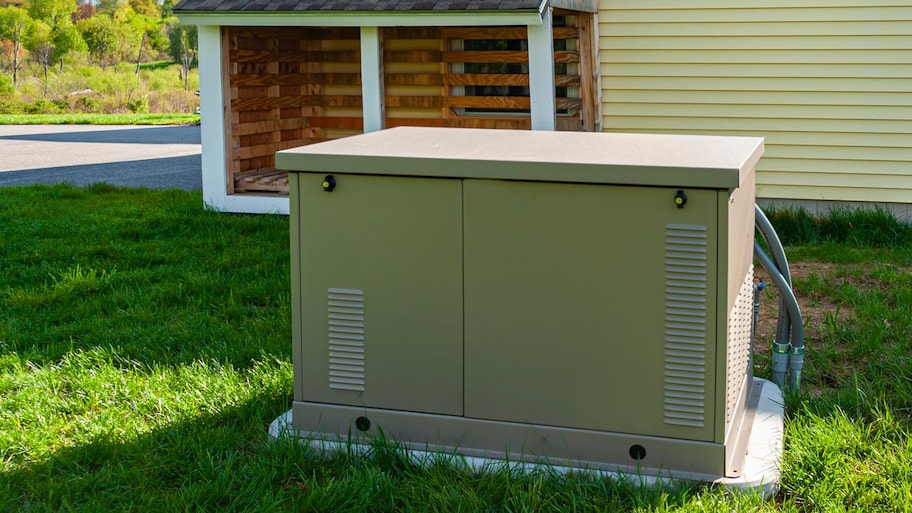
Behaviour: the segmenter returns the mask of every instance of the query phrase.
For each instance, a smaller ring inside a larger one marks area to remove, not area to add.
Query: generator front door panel
[[[463,414],[462,241],[462,186],[460,180],[354,175],[336,175],[329,179],[325,174],[301,173],[297,180],[298,233],[293,235],[294,252],[300,256],[300,335],[296,334],[301,370],[295,373],[300,397],[295,400],[457,415]]]
[[[476,418],[627,433],[711,440],[713,436],[715,358],[715,292],[717,191],[689,189],[686,209],[675,206],[676,190],[669,188],[483,180],[465,180],[465,416]]]

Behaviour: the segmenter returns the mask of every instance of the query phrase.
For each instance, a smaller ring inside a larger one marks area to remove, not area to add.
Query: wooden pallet
[[[234,189],[235,193],[262,193],[267,192],[282,195],[289,195],[288,173],[286,171],[272,170],[262,170],[237,174],[234,178]]]

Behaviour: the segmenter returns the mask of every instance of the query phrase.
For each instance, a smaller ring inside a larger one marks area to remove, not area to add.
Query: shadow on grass
[[[273,417],[286,408],[289,398],[284,391],[270,390],[235,406],[228,406],[213,414],[201,414],[189,419],[164,425],[144,434],[108,432],[97,433],[89,443],[59,450],[43,461],[0,474],[0,511],[63,511],[78,510],[101,511],[175,511],[258,510],[286,494],[283,481],[285,474],[295,468],[283,461],[282,455],[266,445],[266,427]]]
[[[218,412],[162,426],[139,436],[122,438],[113,434],[101,433],[90,443],[57,451],[44,461],[0,474],[0,511],[403,511],[408,510],[461,511],[607,511],[639,509],[661,509],[686,503],[703,489],[700,485],[670,489],[646,488],[585,474],[563,476],[547,469],[523,474],[496,466],[475,472],[448,454],[425,464],[414,463],[394,441],[377,440],[366,453],[356,454],[352,449],[326,454],[289,438],[270,441],[266,431],[268,422],[288,405],[288,395],[272,390]]]
[[[288,219],[283,216],[251,216],[220,214],[204,209],[198,192],[143,190],[97,185],[86,188],[38,185],[5,190],[0,197],[0,320],[0,359],[7,351],[15,353],[15,359],[36,366],[52,365],[78,350],[93,358],[115,358],[129,369],[135,361],[142,365],[180,366],[199,361],[217,361],[244,369],[264,354],[281,357],[291,351]]]

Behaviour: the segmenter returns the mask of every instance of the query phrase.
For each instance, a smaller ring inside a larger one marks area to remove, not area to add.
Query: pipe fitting
[[[788,368],[789,366],[789,389],[792,391],[797,391],[800,387],[801,376],[804,360],[805,347],[801,346],[792,346],[789,351]]]
[[[774,342],[772,345],[771,364],[771,381],[784,391],[786,388],[786,382],[788,374],[789,364],[789,343]]]
[[[804,347],[804,334],[799,305],[790,284],[786,279],[783,273],[763,250],[759,243],[754,241],[754,254],[779,290],[780,294],[780,317],[775,340],[779,345],[774,345],[774,350],[771,357],[772,373],[772,381],[785,391],[786,376],[790,358],[789,344],[781,342],[789,340],[789,331],[794,347]],[[796,369],[795,375],[800,377],[800,368]],[[796,380],[790,380],[790,384],[798,383],[801,379]],[[780,351],[785,348],[785,352],[776,352],[777,347]],[[786,374],[780,374],[783,370]],[[785,369],[781,368],[785,364]]]

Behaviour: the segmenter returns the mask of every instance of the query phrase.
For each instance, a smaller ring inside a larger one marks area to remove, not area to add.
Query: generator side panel
[[[728,319],[725,324],[720,324],[718,353],[725,356],[718,361],[725,366],[719,369],[720,375],[725,376],[724,387],[717,387],[717,407],[726,413],[717,420],[717,442],[724,443],[726,450],[726,476],[739,477],[744,458],[745,442],[749,433],[744,431],[750,427],[744,423],[753,375],[752,361],[753,343],[751,336],[753,317],[754,289],[753,247],[755,238],[755,172],[751,170],[743,175],[741,186],[731,192],[719,190],[720,234],[724,241],[725,255],[720,260],[720,275],[724,278],[726,286],[720,289],[720,296],[724,293],[727,300],[724,304],[720,303],[720,318]]]
[[[726,282],[727,312],[734,308],[740,294],[743,279],[751,270],[753,262],[753,243],[755,239],[755,192],[754,173],[750,173],[745,177],[745,181],[741,186],[730,193],[724,190],[719,191],[720,211],[719,225],[726,250],[726,256],[720,269],[727,278]]]
[[[462,243],[462,186],[460,180],[335,174],[330,181],[324,174],[298,172],[293,226],[296,231],[299,303],[295,308],[295,343],[298,347],[295,372],[297,401],[457,415],[463,412]]]
[[[686,190],[687,202],[680,209],[675,203],[675,188],[465,180],[465,402],[466,417],[711,442],[715,437],[716,332],[718,264],[717,190]]]
[[[718,372],[725,377],[724,385],[717,388],[717,407],[726,414],[717,419],[717,442],[726,443],[737,420],[742,414],[752,376],[750,328],[753,312],[753,245],[755,237],[755,173],[751,171],[743,176],[741,186],[731,191],[718,190],[720,246],[721,250],[719,271],[720,277],[718,295],[726,301],[719,301],[719,318],[727,320],[717,326],[718,353],[725,356],[720,358]]]
[[[290,202],[289,207],[290,268],[291,299],[292,317],[292,344],[294,375],[295,374],[293,396],[295,401],[302,401],[303,393],[302,380],[298,377],[303,364],[303,355],[300,340],[302,333],[301,317],[302,319],[300,258],[301,238],[299,204],[298,198],[299,174],[292,172],[288,174]]]

